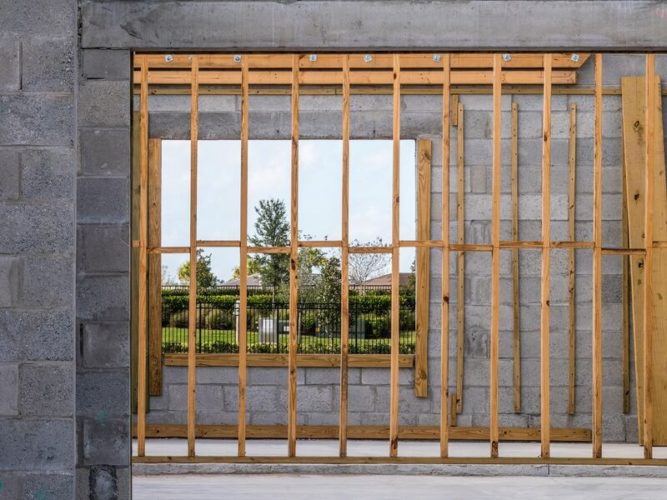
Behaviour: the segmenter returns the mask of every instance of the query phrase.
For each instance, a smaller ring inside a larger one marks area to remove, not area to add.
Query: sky
[[[203,140],[198,143],[198,205],[197,240],[240,240],[240,141]],[[351,140],[350,145],[350,241],[370,242],[379,237],[388,245],[391,239],[392,140]],[[342,142],[338,140],[300,140],[299,145],[299,228],[302,234],[317,240],[341,238],[341,222]],[[162,246],[187,246],[189,242],[190,141],[162,141]],[[285,202],[289,215],[291,154],[289,140],[250,140],[248,162],[248,221],[249,235],[253,235],[256,216],[254,208],[261,199],[278,198]],[[400,239],[415,239],[415,202],[416,196],[415,141],[402,140],[400,151]],[[230,279],[234,268],[238,266],[239,249],[207,248],[204,252],[212,255],[212,271],[222,281]],[[189,257],[185,254],[166,254],[161,257],[168,276],[175,280],[178,267]],[[401,271],[409,271],[414,258],[414,249],[401,249]]]

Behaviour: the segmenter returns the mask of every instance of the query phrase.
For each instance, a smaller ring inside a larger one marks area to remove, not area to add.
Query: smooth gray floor
[[[273,475],[205,475],[139,476],[133,478],[133,500],[217,499],[274,500],[287,499],[291,500],[370,499],[386,500],[463,499],[555,499],[654,500],[667,499],[667,479],[637,478],[475,477],[394,476],[360,475],[350,476],[277,474]]]

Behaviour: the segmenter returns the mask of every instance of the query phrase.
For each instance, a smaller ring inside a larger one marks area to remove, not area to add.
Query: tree
[[[252,246],[284,247],[290,244],[289,230],[290,230],[285,203],[278,199],[260,200],[255,209],[257,216],[255,224],[255,234],[248,239]],[[275,291],[283,284],[289,282],[289,269],[290,257],[286,254],[266,254],[257,256],[253,259],[258,265],[258,269],[263,285],[269,286]]]
[[[247,257],[247,269],[248,275],[251,275],[260,273],[261,267],[258,261],[253,257]],[[239,279],[240,277],[240,266],[236,266],[233,270],[232,278]]]
[[[369,279],[377,276],[381,274],[385,271],[390,262],[391,258],[390,254],[384,253],[355,253],[349,255],[349,271],[350,281],[354,284],[362,284]],[[381,238],[377,238],[376,240],[363,244],[363,246],[383,246],[383,242]],[[353,245],[358,246],[360,245],[358,241],[354,240]]]
[[[197,288],[209,288],[215,285],[218,280],[211,268],[211,254],[205,255],[203,249],[197,249],[197,263],[196,270]],[[178,277],[181,282],[186,283],[190,283],[190,261],[188,260],[181,265],[178,270]]]

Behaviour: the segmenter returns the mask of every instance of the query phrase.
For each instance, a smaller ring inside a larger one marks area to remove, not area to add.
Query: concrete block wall
[[[0,171],[0,498],[73,498],[75,489],[75,376],[74,299],[76,132],[76,46],[77,2],[73,0],[41,1],[0,3]]]
[[[591,251],[577,251],[576,288],[577,341],[576,414],[568,416],[568,251],[552,250],[551,348],[552,420],[554,427],[591,427]],[[511,251],[501,254],[500,426],[539,427],[540,416],[539,324],[540,320],[540,251],[523,249],[520,253],[522,412],[514,413],[512,370],[512,300]],[[577,184],[576,237],[580,240],[592,240],[592,193],[594,102],[592,95],[552,96],[552,240],[567,240],[569,105],[577,104]],[[541,209],[542,95],[504,95],[502,103],[503,172],[501,203],[501,239],[511,240],[511,188],[510,183],[511,103],[519,105],[519,226],[521,240],[541,240]],[[466,318],[463,411],[458,420],[460,426],[488,426],[489,338],[491,271],[490,255],[472,252],[466,256]],[[463,95],[465,138],[466,243],[490,243],[491,226],[491,147],[492,100],[490,95]],[[603,319],[604,439],[608,441],[635,441],[636,415],[623,415],[622,358],[621,258],[605,256],[603,271]],[[429,396],[425,399],[414,397],[412,369],[400,370],[400,422],[405,425],[436,425],[439,421],[440,370],[439,309],[441,282],[440,253],[433,249],[431,264],[431,293],[429,345]],[[621,246],[621,100],[619,95],[604,96],[603,151],[603,245]],[[401,99],[401,130],[403,139],[429,138],[433,141],[431,237],[439,239],[442,222],[440,218],[442,164],[440,148],[440,96],[410,96]],[[304,368],[298,370],[298,397],[299,423],[317,425],[338,423],[338,369]],[[389,369],[352,369],[350,375],[350,424],[389,424]],[[247,418],[249,424],[286,424],[287,368],[250,368]],[[198,417],[200,422],[234,424],[237,420],[237,371],[232,368],[199,368],[198,373]],[[353,95],[351,101],[351,135],[357,139],[386,139],[391,137],[391,95]],[[300,130],[303,139],[331,139],[340,137],[341,105],[339,96],[302,96],[300,103]],[[253,96],[250,101],[250,139],[289,139],[289,96]],[[240,100],[233,96],[208,96],[200,101],[200,139],[238,139]],[[189,135],[189,103],[180,96],[150,96],[151,136],[185,140]],[[165,367],[163,396],[151,399],[149,423],[186,423],[186,368]],[[605,55],[606,85],[620,86],[620,75],[642,74],[639,55]],[[450,394],[455,388],[456,311],[458,306],[455,255],[450,262],[451,301],[450,332]],[[456,238],[456,129],[452,129],[450,227],[452,238]],[[590,85],[591,60],[582,70],[581,85]],[[657,69],[667,77],[667,58],[659,56]]]

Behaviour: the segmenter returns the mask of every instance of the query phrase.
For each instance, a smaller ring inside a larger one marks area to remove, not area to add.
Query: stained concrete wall
[[[595,1],[473,2],[214,1],[0,0],[0,225],[0,426],[0,494],[9,498],[128,498],[129,436],[129,301],[128,244],[130,151],[129,146],[129,58],[131,49],[324,50],[347,48],[352,50],[397,49],[409,50],[515,48],[664,50],[667,46],[664,31],[665,10],[663,1]]]
[[[577,251],[576,290],[577,337],[576,414],[568,416],[568,251],[555,249],[552,254],[551,294],[552,420],[554,427],[591,427],[591,251]],[[514,413],[512,371],[512,291],[510,251],[501,254],[500,426],[539,427],[540,403],[540,251],[522,250],[520,264],[522,359],[522,410]],[[594,102],[592,95],[554,96],[552,100],[552,240],[569,240],[567,219],[569,104],[577,104],[577,190],[576,239],[592,240],[592,193]],[[541,240],[541,205],[542,95],[505,95],[502,102],[502,133],[503,163],[501,239],[511,240],[510,161],[511,103],[519,106],[520,240]],[[490,255],[471,252],[466,258],[466,319],[463,410],[457,421],[462,426],[488,426],[489,405],[488,372],[490,304]],[[466,242],[490,243],[491,204],[492,100],[490,95],[461,95],[465,112]],[[622,357],[621,259],[605,256],[603,275],[604,440],[636,442],[636,419],[634,407],[630,415],[623,414]],[[440,404],[440,295],[441,272],[439,252],[432,250],[429,349],[429,393],[426,399],[413,395],[414,369],[400,370],[400,423],[407,425],[438,425]],[[603,153],[603,245],[621,246],[622,187],[621,182],[621,97],[604,96]],[[432,204],[431,237],[440,238],[441,226],[440,96],[403,96],[401,100],[401,130],[403,139],[429,138],[433,141]],[[298,423],[313,425],[338,424],[338,368],[302,368],[298,370]],[[236,424],[238,396],[236,368],[198,368],[198,422],[210,424]],[[287,412],[287,368],[250,368],[248,378],[248,424],[285,424]],[[367,368],[350,370],[350,424],[389,424],[389,369]],[[354,96],[351,100],[351,135],[359,139],[384,139],[392,137],[392,100],[390,95]],[[288,96],[251,96],[250,101],[250,139],[288,139],[290,135],[290,102]],[[340,137],[341,99],[333,96],[302,96],[300,100],[300,132],[303,139],[328,139]],[[240,99],[233,96],[205,96],[200,99],[200,139],[239,139]],[[150,96],[151,136],[176,139],[189,139],[189,100],[180,96]],[[152,397],[149,423],[186,423],[186,368],[165,367],[162,397]],[[621,75],[642,75],[643,55],[604,55],[604,85],[619,87]],[[451,258],[451,296],[450,339],[456,339],[455,312],[458,306],[455,257]],[[580,71],[578,88],[592,85],[592,59]],[[450,231],[454,239],[457,231],[455,204],[456,182],[452,182]],[[450,393],[455,390],[455,340],[450,343]],[[456,129],[452,129],[451,177],[456,180]],[[658,72],[667,77],[667,57],[658,56]],[[401,168],[415,169],[414,162]]]

